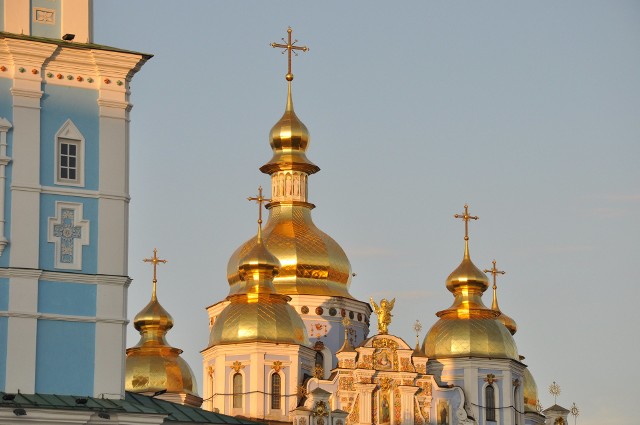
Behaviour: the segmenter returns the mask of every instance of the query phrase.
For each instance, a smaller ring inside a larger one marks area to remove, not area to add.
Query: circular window
[[[330,316],[334,316],[338,313],[337,312],[336,308],[332,307],[329,310],[329,311]]]
[[[308,314],[309,310],[310,309],[306,306],[302,306],[301,309],[302,314]]]
[[[319,307],[316,307],[315,311],[317,315],[322,315],[324,311],[322,307],[318,306]]]

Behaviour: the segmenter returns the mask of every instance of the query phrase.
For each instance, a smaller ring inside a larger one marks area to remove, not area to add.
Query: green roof
[[[17,39],[31,41],[53,44],[70,48],[84,50],[102,50],[143,56],[145,60],[148,60],[154,56],[151,54],[122,49],[93,43],[83,43],[71,41],[66,41],[59,39],[24,35],[0,31],[0,39],[5,38]]]
[[[161,410],[169,414],[164,422],[177,422],[215,424],[253,425],[261,423],[204,410],[202,409],[174,403],[164,400],[130,392],[126,392],[125,400],[149,408],[156,410]]]
[[[178,404],[144,395],[127,392],[124,400],[116,399],[69,395],[8,393],[0,391],[0,408],[22,408],[27,409],[31,408],[61,410],[90,411],[112,413],[145,414],[166,415],[164,422],[206,424],[257,425],[261,423],[207,411],[202,409]]]

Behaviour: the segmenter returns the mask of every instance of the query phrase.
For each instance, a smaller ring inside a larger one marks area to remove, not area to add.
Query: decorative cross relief
[[[60,202],[56,202],[56,217],[50,217],[48,225],[48,243],[55,243],[55,258],[54,267],[59,269],[82,270],[82,247],[89,244],[89,220],[83,220],[83,204]]]

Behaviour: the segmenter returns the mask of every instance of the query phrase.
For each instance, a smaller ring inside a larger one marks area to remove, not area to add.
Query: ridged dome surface
[[[134,327],[141,333],[141,338],[137,345],[126,350],[125,390],[140,393],[153,392],[165,390],[169,393],[184,393],[197,396],[197,384],[193,372],[185,360],[179,357],[183,350],[169,346],[164,336],[174,325],[173,319],[157,300],[155,292],[155,282],[151,301],[134,317]]]
[[[351,282],[351,265],[345,253],[335,240],[317,228],[312,220],[309,204],[277,203],[271,206],[268,220],[262,234],[265,246],[279,260],[281,267],[273,282],[277,292],[285,295],[302,294],[336,296],[352,298],[348,290]],[[245,243],[233,253],[228,263],[227,276],[230,287],[230,295],[237,293],[241,290],[242,286],[238,268],[241,259],[255,246],[257,238],[255,237]]]
[[[539,399],[537,385],[531,373],[528,368],[525,368],[523,378],[523,391],[525,412],[537,412],[537,404]]]
[[[238,272],[236,275],[239,280],[236,286],[237,293],[227,296],[229,303],[215,320],[210,332],[209,346],[224,344],[230,344],[248,342],[266,342],[284,344],[310,345],[304,323],[293,307],[289,305],[290,297],[277,293],[273,283],[273,278],[278,274],[280,263],[265,246],[263,238],[264,234],[260,228],[253,244],[244,254],[240,255],[240,263],[237,267]]]
[[[505,358],[519,360],[516,344],[510,332],[495,318],[485,317],[478,317],[461,319],[451,316],[441,317],[435,324],[434,324],[425,337],[423,345],[423,351],[428,358],[433,359],[464,357]]]

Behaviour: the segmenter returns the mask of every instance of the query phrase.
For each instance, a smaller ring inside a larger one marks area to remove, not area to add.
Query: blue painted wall
[[[99,109],[97,102],[98,92],[94,90],[50,85],[45,84],[42,101],[41,120],[41,184],[45,186],[55,186],[55,135],[69,118],[72,121],[85,138],[84,154],[85,158],[84,167],[84,189],[97,190],[99,182]]]
[[[10,90],[12,86],[12,79],[0,78],[0,116],[6,119],[13,124],[13,113],[12,96]],[[10,191],[12,171],[12,162],[5,169],[6,180],[5,183],[5,236],[10,242],[11,238],[11,191]],[[0,267],[8,267],[11,248],[11,243],[5,249],[0,257]],[[13,131],[11,128],[7,134],[7,156],[12,157]],[[2,4],[0,0],[0,7]]]
[[[7,344],[8,317],[0,317],[0,390],[4,392],[6,381],[6,366]]]
[[[95,344],[95,323],[38,320],[37,332],[36,363],[36,393],[55,394],[88,395],[93,394],[94,376]]]
[[[39,281],[38,286],[38,312],[43,313],[49,313],[65,315],[84,316],[95,317],[96,313],[96,299],[97,289],[95,284],[72,283],[48,281]]]
[[[70,272],[93,274],[97,273],[97,248],[98,226],[98,199],[46,194],[41,194],[40,211],[40,251],[39,256],[40,268],[44,270],[54,270],[55,258],[55,244],[47,242],[48,238],[48,219],[57,215],[55,205],[55,201],[63,201],[83,204],[83,215],[82,219],[89,220],[90,232],[90,241],[89,245],[83,246],[83,255],[82,270],[67,270]]]
[[[36,36],[60,39],[61,37],[61,9],[60,0],[31,0],[30,14],[31,14],[30,22],[31,30],[31,35]],[[52,24],[39,22],[35,21],[35,16],[33,16],[34,11],[34,7],[40,7],[54,11],[54,18]]]
[[[8,311],[9,297],[9,279],[7,278],[0,278],[0,311]]]

